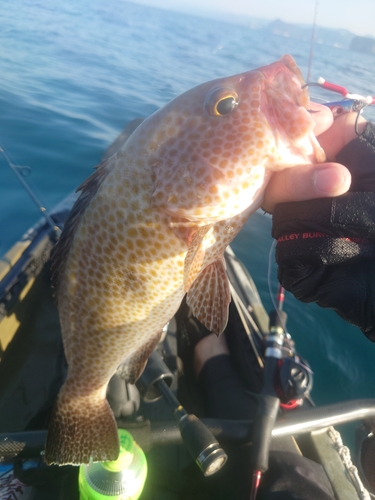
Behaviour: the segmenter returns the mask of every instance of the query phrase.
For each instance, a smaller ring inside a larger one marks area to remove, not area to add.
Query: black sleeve
[[[375,125],[369,121],[361,135],[343,148],[337,156],[337,160],[350,170],[352,177],[352,184],[349,192],[339,197],[280,204],[274,210],[272,236],[277,239],[276,258],[279,267],[278,277],[281,284],[303,302],[315,302],[322,307],[334,309],[344,319],[360,328],[370,340],[375,341]]]

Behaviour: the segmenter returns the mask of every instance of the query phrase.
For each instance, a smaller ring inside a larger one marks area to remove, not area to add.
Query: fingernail
[[[314,172],[314,183],[317,190],[319,192],[322,194],[342,194],[349,188],[350,182],[343,173],[343,172],[338,169],[334,168],[323,168]]]

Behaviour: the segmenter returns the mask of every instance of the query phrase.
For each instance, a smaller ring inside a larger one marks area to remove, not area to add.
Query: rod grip
[[[251,454],[251,464],[253,470],[257,470],[263,473],[268,469],[269,451],[272,435],[272,431],[274,427],[278,412],[280,400],[276,396],[268,394],[265,394],[260,397],[257,412],[254,419],[254,427]]]

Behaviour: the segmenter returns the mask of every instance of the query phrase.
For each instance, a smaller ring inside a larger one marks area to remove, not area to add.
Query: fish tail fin
[[[53,464],[64,465],[68,464],[77,465],[89,463],[91,457],[95,461],[106,461],[118,459],[119,451],[119,441],[116,421],[102,390],[100,395],[90,394],[68,399],[64,393],[63,387],[56,402],[52,415],[48,431],[44,461],[49,465]]]

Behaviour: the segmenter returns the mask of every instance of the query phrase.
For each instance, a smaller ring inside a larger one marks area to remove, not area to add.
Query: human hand
[[[330,163],[295,167],[285,172],[284,177],[278,177],[268,193],[267,210],[273,210],[272,236],[277,240],[276,251],[276,260],[278,264],[278,278],[283,287],[303,302],[314,302],[324,308],[334,309],[345,320],[359,327],[369,339],[375,342],[375,289],[373,277],[375,273],[375,124],[360,119],[359,130],[362,136],[355,140],[355,113],[350,113],[341,117],[318,136],[329,160],[343,161],[349,170],[337,163]],[[315,189],[320,187],[316,180],[322,168],[327,168],[326,191]],[[302,187],[300,191],[296,193],[298,181]]]
[[[268,212],[272,213],[274,208],[278,203],[294,201],[302,201],[312,199],[338,196],[348,191],[351,181],[351,175],[347,168],[335,161],[337,153],[347,144],[357,137],[355,130],[356,113],[348,113],[344,114],[334,121],[331,111],[328,107],[311,102],[311,108],[314,112],[312,116],[316,123],[314,131],[320,144],[326,153],[327,159],[326,163],[296,166],[274,174],[265,192],[262,208]],[[364,119],[360,116],[358,129],[361,133],[367,123]]]

